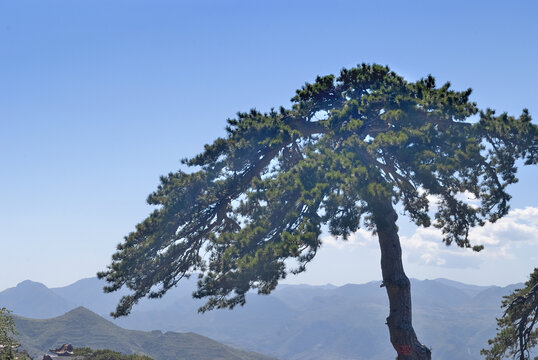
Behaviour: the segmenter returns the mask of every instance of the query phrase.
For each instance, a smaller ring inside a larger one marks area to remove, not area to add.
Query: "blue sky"
[[[8,0],[0,2],[0,126],[0,290],[26,279],[43,282],[49,286],[62,286],[105,269],[118,242],[153,209],[145,204],[145,197],[158,186],[158,176],[180,168],[179,159],[199,153],[205,144],[224,134],[225,119],[253,107],[264,111],[287,104],[297,88],[319,75],[330,74],[362,62],[386,64],[411,81],[432,73],[440,83],[450,81],[456,89],[474,88],[472,99],[482,108],[488,107],[518,115],[525,106],[538,120],[538,46],[537,2],[529,1],[510,3],[503,1],[478,2],[324,1],[42,1]],[[505,284],[524,280],[538,262],[536,167],[522,170],[519,183],[512,188],[514,212],[500,225],[480,230],[474,235],[489,244],[483,254],[469,254],[460,249],[444,247],[433,232],[412,228],[403,217],[400,222],[407,274],[420,279],[442,277],[479,284]],[[333,283],[364,282],[380,278],[377,244],[365,233],[359,233],[347,244],[328,239],[306,274],[288,280],[292,282]]]

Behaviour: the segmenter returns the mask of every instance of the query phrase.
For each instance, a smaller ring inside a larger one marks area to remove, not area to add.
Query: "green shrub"
[[[154,360],[148,356],[142,355],[126,355],[107,349],[93,350],[89,348],[74,348],[74,356],[81,356],[83,360]]]

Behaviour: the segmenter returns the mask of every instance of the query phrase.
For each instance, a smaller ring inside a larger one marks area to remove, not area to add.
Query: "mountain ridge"
[[[191,332],[185,333],[165,332],[157,331],[147,332],[124,329],[118,326],[83,307],[80,306],[62,315],[49,319],[31,319],[18,316],[14,316],[15,322],[22,348],[26,349],[32,356],[37,357],[41,355],[48,349],[63,343],[69,343],[76,347],[90,347],[94,349],[108,349],[127,354],[140,354],[147,355],[157,360],[174,360],[180,358],[188,360],[271,360],[271,358],[263,355],[234,349],[203,336]]]
[[[149,331],[157,329],[164,331],[183,332],[193,332],[234,347],[266,354],[286,360],[365,359],[373,360],[391,358],[393,354],[384,322],[389,312],[385,289],[379,287],[381,281],[340,286],[286,285],[277,287],[271,295],[247,294],[247,305],[232,310],[217,310],[202,314],[196,311],[203,304],[203,300],[192,299],[191,294],[197,284],[192,279],[184,283],[182,287],[172,289],[160,300],[142,300],[128,317],[113,319],[108,316],[124,293],[102,294],[104,281],[88,277],[65,287],[47,289],[66,303],[82,305],[103,316],[115,324],[127,329]],[[501,313],[500,305],[503,295],[507,295],[522,284],[513,284],[506,287],[469,285],[445,279],[423,280],[412,279],[412,297],[414,313],[414,326],[422,342],[433,347],[436,359],[453,359],[472,360],[480,358],[479,352],[495,334],[496,319]],[[4,292],[0,292],[0,304],[9,308],[9,304],[4,301]],[[44,286],[35,285],[42,292]],[[25,304],[19,303],[19,310]]]

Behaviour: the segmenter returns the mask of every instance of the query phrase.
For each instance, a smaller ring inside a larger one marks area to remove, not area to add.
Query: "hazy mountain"
[[[100,280],[95,278],[90,278],[82,279],[70,285],[64,287],[52,288],[50,290],[65,299],[68,299],[78,306],[83,306],[99,314],[108,314],[114,310],[121,297],[129,292],[125,289],[112,293],[104,293],[103,288],[106,284],[104,280]],[[135,308],[135,311],[139,311],[158,310],[173,304],[179,298],[190,297],[196,286],[196,279],[186,279],[182,282],[182,286],[171,289],[165,296],[157,301],[142,299]],[[60,312],[58,315],[64,314]]]
[[[98,314],[107,314],[111,312],[119,301],[122,293],[106,294],[103,293],[103,289],[104,283],[96,278],[85,278],[87,279],[82,279],[68,286],[56,288],[51,288],[51,291],[57,295],[79,306],[85,307]],[[55,314],[56,317],[64,313]]]
[[[270,296],[247,295],[247,305],[231,310],[218,310],[199,315],[197,310],[204,302],[192,299],[191,294],[195,287],[195,280],[189,280],[158,300],[143,300],[128,317],[114,320],[116,324],[126,328],[147,331],[157,329],[165,331],[194,332],[236,347],[271,355],[285,360],[367,359],[371,360],[393,358],[394,352],[389,342],[385,321],[388,311],[388,302],[385,289],[380,287],[380,282],[334,286],[283,285],[278,287]],[[418,281],[412,279],[412,297],[414,312],[414,325],[421,341],[433,348],[434,357],[439,360],[450,359],[472,360],[481,358],[479,352],[495,334],[496,319],[501,313],[500,304],[503,297],[522,284],[517,284],[502,288],[470,285],[444,279]],[[71,304],[82,305],[104,316],[113,310],[121,294],[104,294],[100,291],[105,283],[94,278],[81,280],[69,286],[48,290],[61,299],[61,304]],[[32,307],[24,308],[24,296],[14,313],[27,316]],[[3,302],[3,291],[0,295],[0,305],[10,308],[10,304]],[[56,306],[58,312],[62,306]]]
[[[72,309],[77,306],[76,302],[72,302],[63,297],[58,295],[41,283],[26,280],[20,283],[15,287],[6,289],[0,293],[0,307],[6,307],[15,313],[34,318],[47,318],[60,315]]]
[[[61,316],[50,319],[41,319],[37,320],[19,317],[15,317],[16,326],[22,346],[34,357],[38,357],[51,348],[65,343],[69,343],[76,347],[90,347],[94,349],[100,349],[104,348],[128,354],[135,353],[148,355],[157,360],[175,360],[179,359],[196,360],[270,360],[270,358],[259,354],[249,353],[235,349],[199,335],[191,333],[175,333],[171,332],[163,333],[159,331],[146,332],[123,329],[81,306]]]
[[[518,288],[524,287],[524,284],[520,283],[519,284],[515,284],[504,287],[493,286],[477,294],[472,300],[473,304],[478,307],[496,307],[500,306],[500,301],[497,301],[497,299],[502,299],[502,296],[512,292]]]
[[[484,290],[485,286],[481,286],[466,284],[451,280],[442,278],[436,278],[435,281],[461,290],[467,293],[468,295],[473,296]]]

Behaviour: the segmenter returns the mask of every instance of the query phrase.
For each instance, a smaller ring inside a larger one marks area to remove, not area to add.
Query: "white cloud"
[[[411,262],[436,266],[464,268],[477,267],[482,260],[477,257],[478,254],[469,249],[461,249],[456,246],[446,246],[442,241],[442,234],[438,229],[431,227],[429,228],[418,228],[413,235],[409,237],[403,236],[401,238],[404,260]]]
[[[461,249],[456,245],[446,246],[442,241],[441,231],[433,227],[427,228],[417,228],[411,236],[400,236],[405,260],[410,262],[435,266],[455,268],[477,268],[484,260],[498,258],[511,259],[515,257],[514,250],[518,248],[538,246],[538,207],[524,207],[526,208],[512,210],[508,215],[494,223],[488,223],[483,227],[478,227],[471,230],[470,239],[473,245],[483,244],[486,248],[478,254],[470,249]],[[368,231],[361,229],[349,237],[348,242],[327,235],[322,239],[324,244],[341,249],[349,247],[377,247],[377,239]]]
[[[510,212],[508,216],[515,216],[530,222],[534,224],[538,224],[538,207],[526,207],[523,209],[516,209]]]
[[[329,235],[325,236],[321,239],[323,244],[339,249],[343,249],[350,246],[357,247],[368,247],[377,246],[377,237],[373,236],[371,232],[364,229],[359,229],[358,231],[350,235],[346,241],[340,237],[335,238],[335,237]]]
[[[473,229],[470,234],[472,239],[477,243],[487,245],[500,245],[515,241],[519,243],[525,243],[529,245],[538,244],[538,207],[526,207],[523,209],[517,209],[510,211],[508,215],[494,223],[487,223],[484,227]]]
[[[481,244],[486,247],[480,254],[468,249],[461,249],[454,245],[447,247],[442,242],[442,233],[436,228],[419,228],[409,237],[402,237],[402,245],[408,261],[432,265],[463,268],[468,267],[476,267],[486,259],[502,258],[509,259],[514,258],[513,249],[517,247],[538,245],[538,207],[528,207],[513,210],[508,215],[494,223],[488,223],[483,227],[478,227],[471,230],[469,235],[472,245]]]

